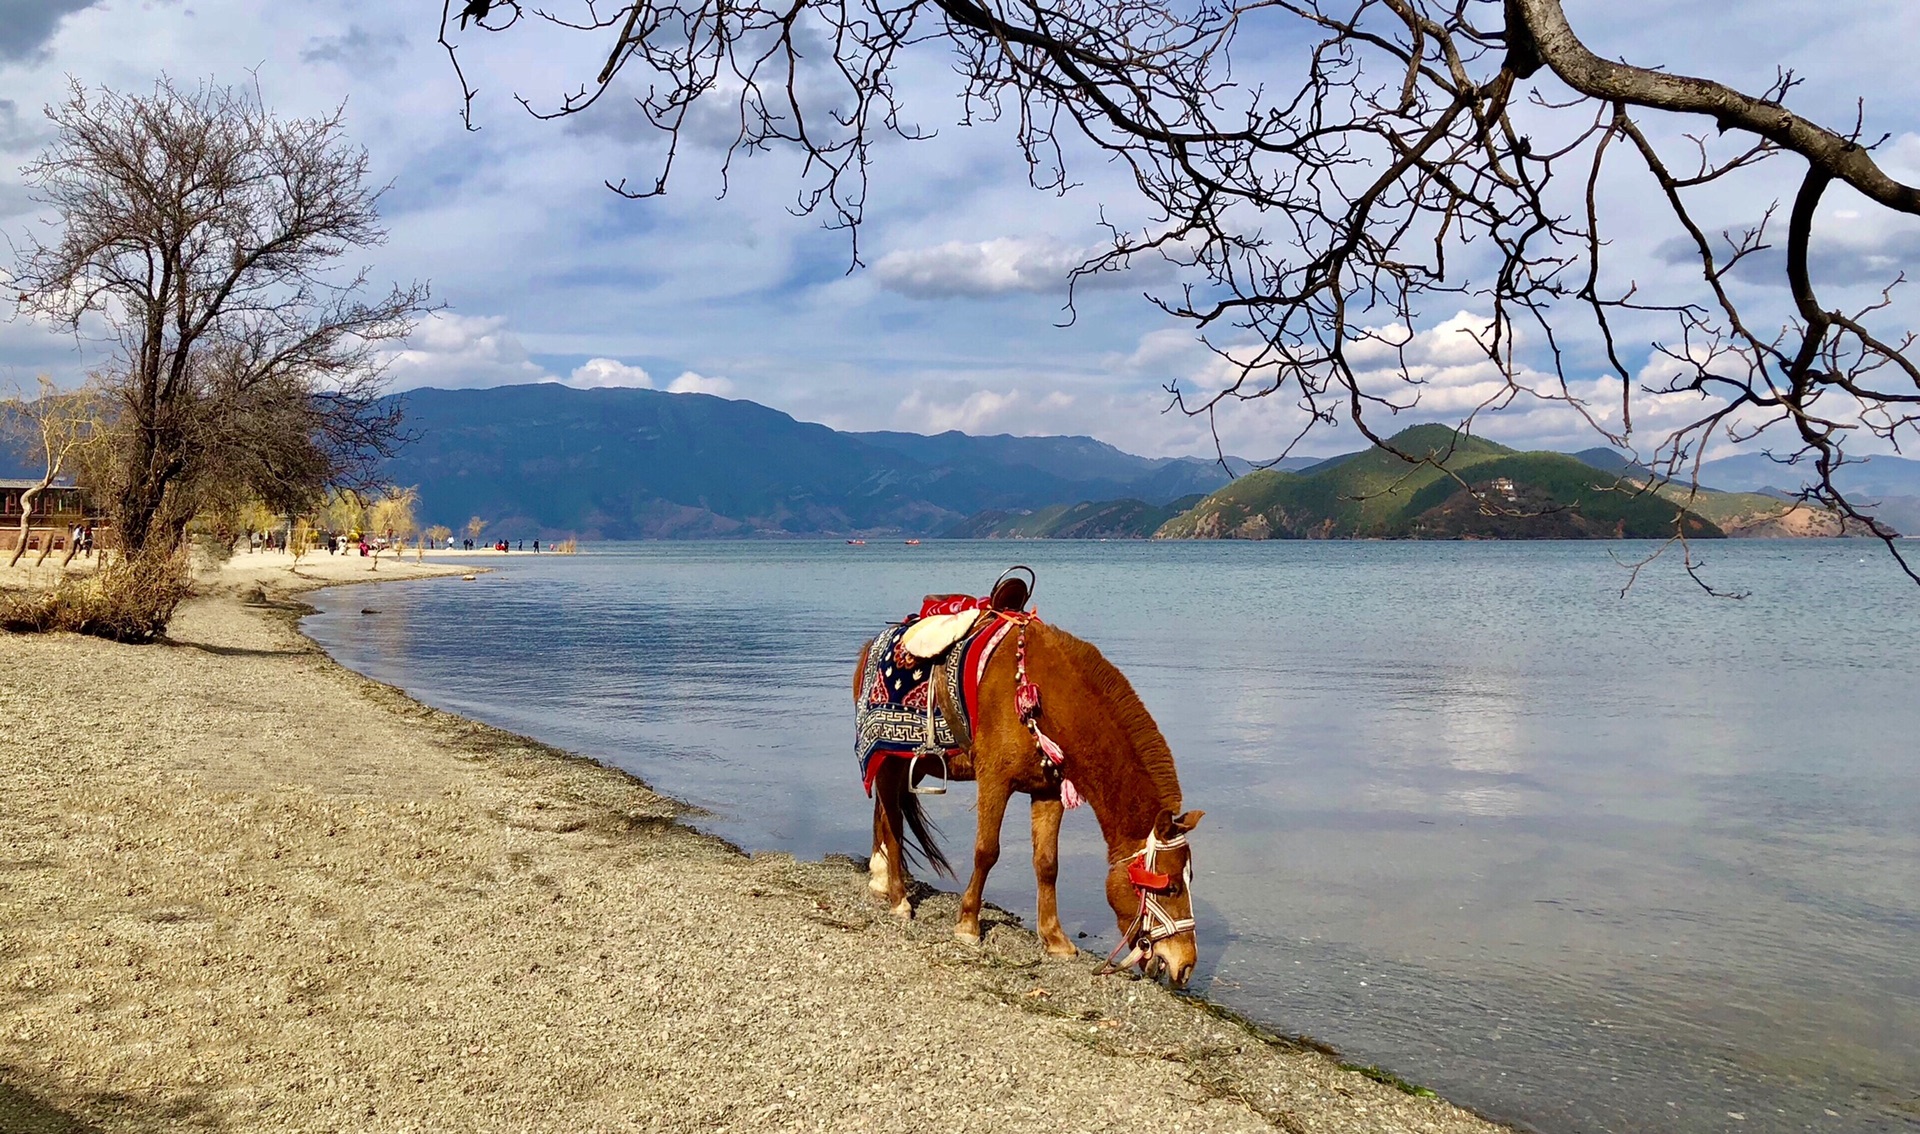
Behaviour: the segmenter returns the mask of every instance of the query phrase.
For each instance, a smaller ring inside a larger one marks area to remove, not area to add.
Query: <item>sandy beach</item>
[[[298,591],[332,583],[461,573],[486,564],[479,552],[440,563],[308,556],[295,577],[283,556],[243,555],[207,578],[160,645],[132,647],[68,635],[0,637],[0,786],[0,1130],[673,1131],[1487,1131],[1502,1129],[1453,1107],[1340,1068],[1335,1057],[1264,1033],[1143,981],[1092,977],[1094,957],[1050,961],[1016,920],[992,911],[982,947],[952,941],[953,894],[927,895],[916,921],[902,924],[869,901],[863,863],[743,854],[678,822],[684,809],[621,772],[446,713],[337,666],[297,631]]]

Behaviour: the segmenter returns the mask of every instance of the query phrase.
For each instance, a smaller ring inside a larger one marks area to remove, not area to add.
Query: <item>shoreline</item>
[[[955,894],[923,891],[919,918],[903,925],[868,900],[864,863],[745,853],[678,820],[693,811],[617,768],[436,709],[338,664],[298,631],[301,592],[322,586],[467,573],[467,565],[346,562],[283,587],[264,557],[242,553],[179,616],[168,645],[132,647],[70,636],[0,636],[0,709],[21,724],[0,767],[13,807],[0,816],[0,1078],[0,1128],[135,1130],[184,1125],[305,1129],[954,1129],[1490,1131],[1506,1128],[1339,1066],[1337,1058],[1146,982],[1091,977],[1093,956],[1046,960],[1030,930],[992,909],[978,949],[951,940]]]

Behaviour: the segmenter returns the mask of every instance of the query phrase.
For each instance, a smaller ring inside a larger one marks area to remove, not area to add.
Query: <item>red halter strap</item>
[[[1130,883],[1139,889],[1155,892],[1166,892],[1171,888],[1172,882],[1169,874],[1153,872],[1147,868],[1142,858],[1135,858],[1129,863],[1128,872]]]

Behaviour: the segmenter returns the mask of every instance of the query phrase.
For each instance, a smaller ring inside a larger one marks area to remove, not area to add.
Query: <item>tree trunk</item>
[[[27,490],[21,496],[21,516],[18,541],[8,565],[12,567],[17,565],[23,556],[26,549],[30,531],[30,525],[34,502],[47,485],[47,480],[38,486]]]

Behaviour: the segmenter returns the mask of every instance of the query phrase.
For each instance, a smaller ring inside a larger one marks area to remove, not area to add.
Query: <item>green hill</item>
[[[1566,454],[1519,451],[1436,424],[1412,427],[1388,440],[1401,452],[1430,458],[1431,463],[1415,465],[1378,448],[1298,473],[1269,470],[1248,474],[1163,525],[1155,538],[1659,538],[1674,534],[1678,521],[1692,538],[1719,538],[1724,532],[1707,517]]]
[[[1205,498],[1196,493],[1159,507],[1134,499],[1077,503],[1073,505],[1054,505],[1028,512],[984,511],[941,533],[948,538],[1075,539],[1142,539],[1150,537],[1167,522]]]

